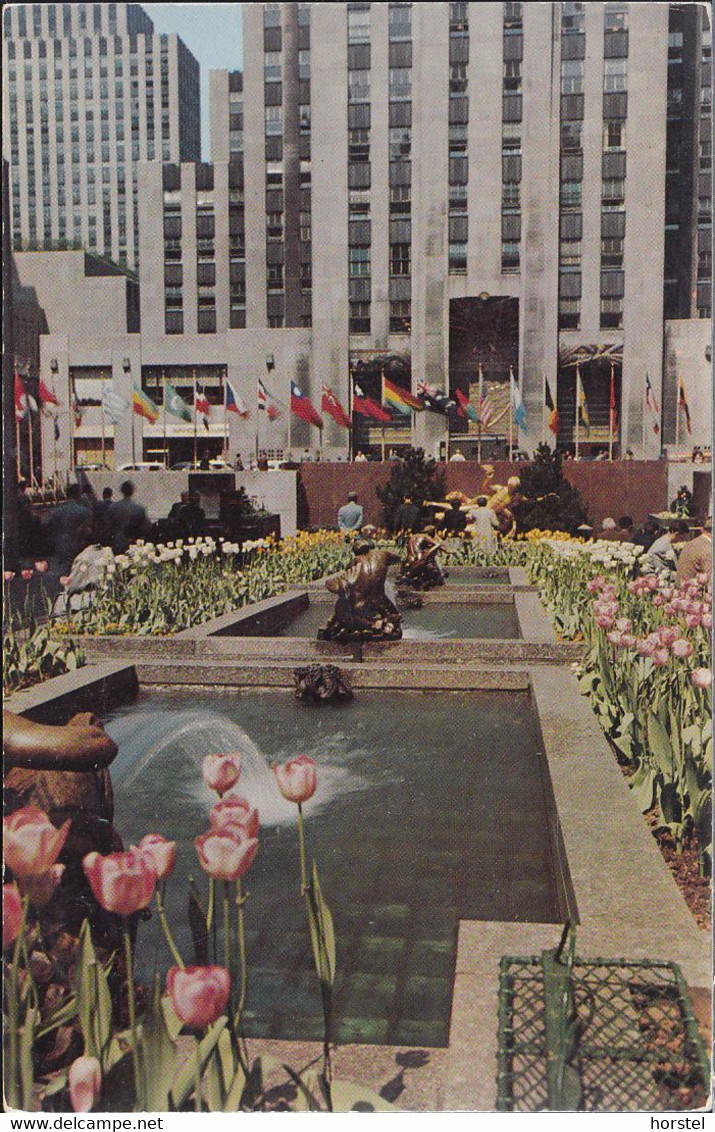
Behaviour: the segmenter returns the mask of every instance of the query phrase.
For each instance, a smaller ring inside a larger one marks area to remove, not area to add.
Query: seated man
[[[709,515],[704,521],[701,534],[684,545],[679,556],[676,573],[676,580],[679,585],[691,580],[699,574],[704,574],[710,577],[712,573],[712,519]]]
[[[677,555],[674,545],[682,536],[688,532],[688,524],[683,520],[675,520],[670,526],[668,530],[653,542],[642,561],[642,573],[664,573],[674,574],[677,566]]]
[[[445,549],[443,541],[434,537],[436,532],[434,526],[427,526],[423,532],[415,533],[408,538],[407,553],[396,580],[417,589],[427,590],[444,584],[445,576],[436,561],[436,555],[441,549],[446,553],[454,553]]]

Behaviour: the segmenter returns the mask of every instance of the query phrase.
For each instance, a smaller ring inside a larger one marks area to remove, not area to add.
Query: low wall
[[[650,512],[663,510],[667,503],[668,464],[664,461],[591,461],[577,462],[569,461],[564,464],[564,476],[581,492],[593,523],[598,527],[606,515],[616,518],[625,513],[631,514],[636,523],[642,523]],[[348,491],[356,491],[364,510],[365,522],[382,525],[382,505],[376,495],[376,488],[385,484],[389,478],[391,463],[315,463],[302,465],[299,474],[306,510],[306,525],[312,527],[336,527],[338,508],[346,502]],[[474,461],[442,464],[448,491],[460,490],[470,495],[476,494],[484,478],[483,467]],[[494,483],[505,483],[509,476],[518,474],[521,465],[500,460],[494,463]]]

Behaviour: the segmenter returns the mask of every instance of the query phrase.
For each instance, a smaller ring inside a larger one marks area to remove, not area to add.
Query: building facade
[[[137,4],[45,4],[8,4],[3,11],[3,153],[10,165],[12,234],[14,249],[84,248],[130,268],[137,267],[139,237],[136,169],[140,160],[191,161],[200,159],[200,100],[198,63],[177,35],[156,35],[147,13]]]
[[[167,382],[190,403],[199,389],[217,409],[198,438],[243,456],[260,446],[277,455],[321,450],[323,458],[348,455],[348,434],[327,415],[321,432],[290,415],[290,380],[319,407],[324,383],[349,410],[356,382],[364,393],[379,400],[382,374],[416,394],[421,381],[477,402],[480,370],[492,421],[481,430],[487,453],[501,454],[506,441],[531,452],[543,438],[594,456],[601,449],[653,459],[663,447],[710,443],[711,144],[711,65],[708,9],[698,4],[573,3],[253,4],[244,7],[244,72],[211,72],[211,162],[141,162],[137,179],[141,277],[141,333],[115,349],[159,406]],[[437,455],[445,441],[446,417],[424,411],[382,427],[354,414],[353,447],[373,449],[415,441]],[[173,421],[144,427],[144,456],[183,459],[194,426]],[[477,425],[452,416],[450,443],[476,454]],[[249,421],[221,411],[227,380],[252,414]],[[526,427],[516,428],[509,405],[510,373],[526,410]],[[258,400],[260,377],[277,410],[270,420]],[[558,437],[550,430],[547,391],[559,413]],[[687,396],[691,431],[677,397],[681,380]]]

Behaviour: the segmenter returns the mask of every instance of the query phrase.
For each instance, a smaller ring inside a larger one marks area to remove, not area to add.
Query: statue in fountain
[[[354,548],[355,559],[345,572],[326,581],[326,588],[337,596],[335,610],[327,625],[318,632],[318,639],[335,641],[380,640],[399,640],[402,635],[400,612],[384,591],[389,566],[400,561],[400,555],[375,545],[371,542],[359,541]]]
[[[480,489],[472,499],[460,491],[449,492],[444,502],[426,502],[423,506],[435,508],[435,524],[439,528],[440,519],[453,499],[458,499],[460,503],[460,510],[464,512],[469,520],[472,508],[476,507],[478,498],[483,495],[487,497],[487,505],[496,515],[499,521],[499,529],[502,537],[511,536],[514,532],[516,525],[512,509],[519,499],[520,480],[518,476],[510,476],[505,486],[493,483],[494,469],[492,465],[488,464],[483,466],[485,474]],[[465,530],[470,531],[469,522]]]
[[[436,560],[436,555],[440,551],[451,555],[455,551],[445,546],[445,540],[435,538],[435,528],[427,525],[422,532],[411,533],[407,542],[407,552],[397,576],[398,585],[404,585],[412,589],[425,591],[443,585],[446,575],[441,569]]]
[[[296,699],[306,702],[315,703],[321,703],[334,700],[341,701],[351,700],[353,696],[352,688],[348,679],[337,666],[329,664],[315,664],[304,667],[294,668],[294,677],[296,685],[295,693]]]

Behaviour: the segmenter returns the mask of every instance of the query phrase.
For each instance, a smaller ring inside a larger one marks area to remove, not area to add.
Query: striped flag
[[[510,367],[510,386],[511,400],[514,416],[514,420],[518,428],[527,433],[526,421],[527,419],[525,406],[523,402],[519,388],[514,376],[512,369]]]
[[[579,367],[576,367],[577,411],[581,425],[585,428],[586,434],[590,434],[590,421],[585,393],[582,383]]]
[[[478,420],[483,428],[488,428],[493,416],[493,410],[488,395],[484,391],[484,384],[482,367],[480,363],[478,374]]]
[[[225,408],[227,412],[234,412],[242,419],[246,420],[250,418],[250,412],[243,401],[239,394],[237,394],[230,382],[226,379],[225,388]]]
[[[38,384],[38,396],[42,406],[51,405],[59,407],[60,403],[54,391],[46,385],[41,377]]]
[[[136,414],[141,416],[153,424],[158,420],[159,414],[159,410],[157,406],[140,387],[135,384],[133,387],[133,409]]]
[[[555,436],[558,436],[560,422],[559,419],[559,414],[550,389],[548,378],[545,378],[545,405],[549,414],[548,421],[550,429]]]
[[[455,389],[455,394],[459,407],[459,415],[470,419],[474,422],[478,424],[480,419],[478,409],[474,406],[466,395],[460,389]]]
[[[692,425],[688,403],[686,397],[684,384],[682,375],[679,376],[678,399],[678,410],[683,412],[685,416],[686,426],[688,434],[692,435]]]
[[[651,383],[649,374],[647,372],[646,377],[646,383],[645,402],[646,408],[651,414],[653,419],[652,421],[653,431],[657,436],[660,432],[660,407],[654,393]]]
[[[28,412],[28,406],[27,395],[24,383],[17,370],[15,368],[14,379],[14,395],[15,417],[18,422],[24,420]]]
[[[382,377],[382,404],[388,408],[395,410],[405,415],[409,415],[413,411],[423,411],[425,407],[424,402],[412,395],[409,391],[387,379],[383,372]]]

